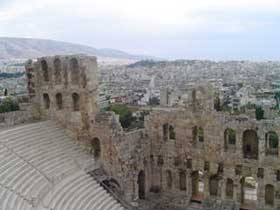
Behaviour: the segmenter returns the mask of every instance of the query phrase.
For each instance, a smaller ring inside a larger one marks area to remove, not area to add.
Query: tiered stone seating
[[[49,121],[20,126],[5,130],[0,131],[0,209],[3,210],[66,210],[120,210],[125,209],[95,181],[94,178],[87,174],[84,167],[81,163],[86,162],[94,163],[94,158],[87,154],[76,144],[75,140],[66,135],[63,129],[59,128],[56,124]]]

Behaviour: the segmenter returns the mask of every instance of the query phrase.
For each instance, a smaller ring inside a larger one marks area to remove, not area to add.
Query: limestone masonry
[[[52,120],[65,128],[85,148],[87,152],[92,154],[95,160],[110,178],[119,193],[127,201],[137,206],[143,200],[151,200],[151,195],[158,194],[162,197],[166,196],[175,200],[171,209],[186,209],[194,204],[200,205],[200,208],[232,210],[243,209],[254,209],[265,210],[280,209],[280,166],[279,147],[280,121],[276,119],[258,121],[245,115],[230,115],[214,110],[214,92],[209,85],[197,85],[189,89],[186,100],[175,108],[167,107],[161,107],[151,110],[149,115],[145,117],[144,128],[125,133],[119,122],[118,116],[111,112],[100,111],[98,105],[98,72],[96,58],[80,55],[74,56],[57,56],[40,58],[36,61],[27,61],[26,70],[28,82],[28,91],[32,107],[33,120]]]

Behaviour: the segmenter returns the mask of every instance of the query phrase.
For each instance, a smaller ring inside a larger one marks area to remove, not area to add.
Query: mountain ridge
[[[134,55],[120,50],[105,48],[100,49],[85,45],[72,43],[63,41],[59,41],[47,39],[24,38],[16,37],[0,37],[0,59],[22,59],[35,58],[39,57],[56,55],[67,54],[82,54],[93,55],[99,57],[111,58],[116,59],[128,59],[135,60],[148,59],[152,59],[152,56],[138,55]]]

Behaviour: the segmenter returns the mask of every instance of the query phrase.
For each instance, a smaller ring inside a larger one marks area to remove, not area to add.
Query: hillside
[[[119,50],[109,49],[98,49],[88,46],[70,43],[50,40],[37,39],[17,38],[12,38],[0,37],[0,59],[15,59],[30,58],[34,58],[44,56],[64,54],[83,54],[94,55],[98,57],[120,59],[134,59],[132,60],[147,59],[149,56],[133,55],[129,54],[125,52]]]

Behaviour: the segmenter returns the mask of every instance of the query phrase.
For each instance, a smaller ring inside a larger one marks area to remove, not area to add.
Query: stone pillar
[[[259,210],[264,209],[265,205],[265,187],[263,179],[258,178],[257,181],[258,186],[257,187],[257,204]]]
[[[219,188],[220,194],[219,192],[221,199],[225,200],[223,199],[226,199],[226,179],[222,179],[220,182],[220,186]]]
[[[204,193],[203,193],[204,195],[204,199],[209,197],[210,196],[210,192],[209,189],[210,191],[209,184],[209,174],[207,173],[205,173],[203,177],[204,189]]]
[[[192,195],[192,172],[191,170],[187,170],[186,172],[187,182],[187,188],[186,192],[188,197],[187,200],[188,198],[188,203],[190,202]]]

